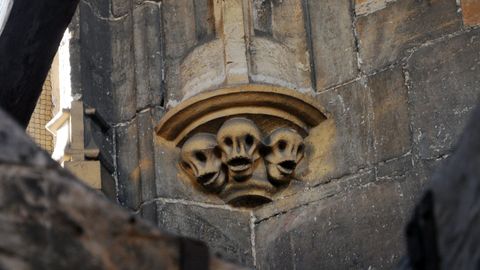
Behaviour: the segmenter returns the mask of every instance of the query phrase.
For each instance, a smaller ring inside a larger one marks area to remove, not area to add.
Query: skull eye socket
[[[228,137],[224,139],[224,142],[226,145],[231,147],[233,144],[233,142],[231,138],[229,137]]]
[[[204,153],[200,152],[195,152],[195,157],[198,161],[203,162],[204,162],[208,159],[207,158]]]
[[[278,146],[279,150],[283,151],[285,150],[287,146],[287,142],[285,140],[281,140],[278,142]]]
[[[247,136],[246,134],[245,141],[246,145],[250,147],[251,146],[253,145],[254,141],[254,137],[252,135],[248,134]]]

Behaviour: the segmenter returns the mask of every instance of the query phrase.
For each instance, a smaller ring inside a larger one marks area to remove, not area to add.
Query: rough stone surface
[[[374,139],[375,161],[381,161],[386,160],[400,156],[410,150],[411,142],[410,122],[408,108],[407,89],[401,68],[399,68],[382,72],[370,77],[368,83],[371,90],[373,114],[373,122],[372,126],[374,135]]]
[[[115,124],[129,120],[134,117],[136,110],[136,91],[134,86],[135,78],[135,73],[133,69],[134,58],[133,54],[132,29],[132,16],[124,16],[117,19],[110,19],[102,16],[97,13],[98,5],[80,2],[80,39],[82,43],[80,47],[81,59],[81,66],[82,88],[91,90],[82,92],[85,105],[95,108],[104,116],[106,121],[110,123]],[[117,106],[114,104],[122,104],[122,106]]]
[[[133,12],[134,24],[133,28],[135,57],[136,99],[137,110],[141,110],[153,105],[162,105],[163,99],[162,69],[164,68],[163,61],[164,56],[163,37],[163,29],[161,13],[161,5],[155,3],[149,2],[135,7]]]
[[[117,172],[118,184],[120,193],[118,199],[121,205],[133,209],[137,209],[141,202],[141,178],[139,166],[138,135],[138,130],[137,119],[135,118],[134,120],[126,125],[123,125],[116,128],[116,142]]]
[[[461,18],[457,11],[456,1],[446,0],[420,1],[412,0],[402,0],[391,3],[384,9],[358,18],[356,26],[360,47],[360,55],[362,63],[362,69],[369,73],[373,71],[384,67],[398,60],[398,57],[404,56],[405,50],[416,46],[428,40],[460,30],[461,22]]]
[[[334,0],[324,1],[308,0],[308,7],[309,15],[311,26],[311,39],[313,50],[313,56],[317,91],[339,84],[352,79],[358,74],[357,65],[356,50],[352,23],[353,19],[350,10],[350,0]],[[335,21],[335,23],[330,22]]]
[[[347,179],[344,188],[325,198],[304,204],[285,213],[281,213],[260,221],[256,228],[256,241],[258,269],[387,269],[395,265],[402,252],[402,226],[405,220],[405,209],[409,207],[412,199],[403,197],[403,193],[409,185],[403,182],[415,180],[404,178],[375,182],[373,172],[367,172],[359,176]],[[291,198],[292,202],[297,202],[298,198]]]
[[[155,169],[154,152],[151,150],[154,149],[154,136],[153,123],[152,118],[151,111],[146,111],[139,114],[137,119],[138,125],[138,143],[139,163],[137,169],[140,175],[141,200],[142,202],[147,201],[153,199],[156,195],[156,188],[155,181],[151,181],[155,178]]]
[[[297,89],[312,89],[312,73],[310,61],[309,43],[307,39],[307,26],[305,22],[305,10],[302,5],[302,1],[292,0],[283,0],[285,1],[270,2],[271,8],[271,34],[257,34],[251,37],[252,41],[249,45],[249,49],[247,61],[250,61],[249,74],[252,81],[263,83],[268,83],[275,82],[280,84],[289,85]]]
[[[163,20],[164,24],[164,29],[169,29],[169,31],[165,31],[165,76],[166,98],[169,100],[181,100],[180,89],[181,82],[180,77],[180,64],[182,59],[185,55],[196,43],[195,18],[193,5],[193,1],[186,1],[185,3],[175,0],[163,1],[162,7],[164,14]]]
[[[412,105],[413,135],[414,140],[419,146],[419,155],[423,158],[433,158],[441,156],[451,150],[463,127],[468,115],[476,103],[480,94],[480,31],[476,30],[468,33],[442,42],[434,46],[425,47],[415,52],[408,63],[407,68],[411,80],[410,85],[409,97]]]
[[[356,15],[360,16],[369,14],[382,9],[386,8],[388,3],[396,1],[397,0],[355,0],[354,2]]]
[[[324,180],[341,177],[346,174],[354,173],[360,169],[366,167],[371,161],[373,156],[371,124],[371,105],[369,90],[361,81],[355,81],[339,88],[321,93],[316,97],[320,102],[332,116],[332,121],[334,125],[332,134],[325,147],[328,148],[325,152],[311,153],[309,158],[311,163],[308,167],[313,168],[306,177],[308,180],[315,179],[314,184],[319,180],[320,176],[325,178]],[[309,144],[318,143],[318,137],[325,137],[328,135],[323,134],[321,126],[319,132],[318,136],[315,131],[311,132],[311,138],[306,140]],[[315,169],[324,168],[325,171],[320,172]],[[325,127],[324,130],[331,130],[333,127]]]
[[[225,259],[246,266],[253,266],[252,247],[251,249],[250,213],[247,211],[242,211],[225,208],[210,208],[202,206],[157,201],[157,207],[158,215],[157,220],[159,228],[167,232],[204,241],[211,247],[212,252]]]

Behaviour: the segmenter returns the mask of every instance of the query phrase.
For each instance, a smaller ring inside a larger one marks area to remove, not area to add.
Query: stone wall
[[[82,0],[73,24],[72,55],[73,91],[82,94],[85,105],[96,108],[110,126],[102,129],[95,121],[86,120],[86,143],[100,145],[100,159],[110,177],[102,183],[105,193],[120,204],[137,212],[167,231],[204,240],[217,252],[226,258],[259,269],[390,269],[404,251],[403,228],[412,206],[432,172],[451,152],[467,117],[477,101],[480,90],[480,20],[477,15],[479,4],[472,0],[429,0],[356,0],[300,1],[306,30],[304,35],[288,35],[283,37],[302,42],[281,41],[292,46],[292,57],[299,55],[295,49],[307,49],[309,60],[298,56],[292,65],[308,64],[310,82],[303,72],[287,78],[294,89],[309,92],[328,113],[330,118],[311,130],[306,142],[317,147],[307,158],[308,169],[302,172],[302,181],[293,181],[288,191],[270,203],[254,209],[229,207],[223,201],[203,194],[177,178],[178,151],[162,147],[153,129],[164,114],[185,98],[183,78],[196,78],[196,73],[181,65],[183,60],[212,70],[210,85],[189,84],[203,91],[218,84],[215,57],[198,60],[187,58],[212,39],[211,16],[208,12],[211,1]],[[264,58],[248,58],[256,67],[249,66],[249,82],[290,85],[281,80]],[[281,29],[261,21],[258,30]],[[279,62],[279,69],[290,71]]]

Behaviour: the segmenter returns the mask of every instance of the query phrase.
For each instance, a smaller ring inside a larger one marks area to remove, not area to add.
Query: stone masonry
[[[271,1],[273,18],[304,22],[305,28],[293,23],[290,29],[286,21],[257,18],[255,33],[258,38],[245,48],[249,63],[247,76],[250,83],[278,84],[309,93],[329,114],[328,119],[312,130],[306,140],[307,144],[316,146],[316,152],[307,152],[307,168],[301,174],[301,181],[293,181],[282,197],[258,208],[236,208],[199,192],[177,178],[177,151],[161,147],[153,129],[164,114],[190,95],[185,83],[200,91],[219,86],[218,76],[223,74],[214,57],[199,60],[192,56],[215,45],[214,13],[210,12],[213,1],[164,0],[160,1],[126,0],[82,0],[71,27],[73,34],[71,54],[73,92],[82,95],[85,106],[95,108],[108,123],[109,128],[102,128],[94,121],[86,120],[86,145],[97,145],[101,150],[100,158],[106,175],[101,186],[110,199],[151,221],[168,232],[204,240],[220,256],[252,268],[265,269],[389,269],[396,265],[404,251],[403,229],[413,206],[433,170],[450,155],[469,114],[477,103],[480,92],[480,21],[477,16],[480,5],[476,0],[379,0]],[[262,46],[273,40],[287,44],[290,62],[272,64]],[[211,72],[210,85],[196,84],[195,77],[205,75],[191,66]],[[290,63],[303,71],[281,79],[274,66],[290,75]],[[296,16],[288,13],[289,9],[300,11]]]

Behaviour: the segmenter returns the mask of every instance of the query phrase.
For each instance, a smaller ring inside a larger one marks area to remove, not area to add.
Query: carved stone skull
[[[215,192],[222,188],[226,181],[226,176],[222,168],[221,153],[218,147],[215,135],[207,133],[198,133],[185,142],[181,150],[181,167],[191,176],[195,177],[199,184],[200,184],[208,190]]]
[[[294,174],[296,166],[300,162],[304,155],[304,145],[302,136],[297,133],[294,129],[288,128],[280,128],[275,130],[266,138],[265,143],[266,144],[264,157],[266,164],[268,177],[271,182],[278,185],[290,183],[289,182]]]
[[[244,181],[249,179],[253,174],[255,162],[260,158],[259,149],[261,137],[261,133],[260,131],[253,121],[245,118],[233,118],[226,121],[219,130],[217,136],[217,141],[222,151],[222,160],[228,167],[230,176],[237,181]]]

